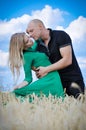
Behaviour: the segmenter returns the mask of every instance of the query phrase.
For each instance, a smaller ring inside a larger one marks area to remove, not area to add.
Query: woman
[[[35,93],[38,96],[42,95],[40,94],[45,94],[47,97],[49,94],[50,93],[58,97],[62,96],[63,98],[64,94],[63,87],[58,73],[59,72],[55,71],[49,73],[45,76],[32,83],[32,72],[31,70],[34,66],[34,68],[38,68],[40,66],[47,66],[51,64],[46,54],[42,53],[36,51],[36,44],[38,43],[32,41],[25,33],[16,33],[14,34],[13,34],[10,41],[9,54],[9,62],[10,68],[12,72],[14,77],[15,77],[16,73],[18,78],[20,73],[20,68],[23,64],[25,74],[25,78],[23,82],[18,85],[14,88],[16,90],[12,91],[18,96],[24,96]]]

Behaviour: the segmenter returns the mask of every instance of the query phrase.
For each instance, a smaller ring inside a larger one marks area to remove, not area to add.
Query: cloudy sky
[[[71,0],[73,1],[67,0],[36,0],[0,0],[0,89],[10,89],[12,88],[13,84],[12,74],[11,74],[8,66],[7,63],[8,56],[9,42],[11,35],[16,32],[25,31],[26,28],[29,21],[34,18],[38,18],[42,20],[47,28],[48,27],[58,30],[56,29],[64,30],[71,36],[75,53],[76,56],[80,67],[83,74],[84,79],[86,85],[86,0]],[[19,82],[24,79],[24,73],[22,68],[20,77]],[[35,80],[34,73],[33,75],[33,79]]]

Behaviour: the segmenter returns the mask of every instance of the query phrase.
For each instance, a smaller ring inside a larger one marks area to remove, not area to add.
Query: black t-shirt
[[[74,82],[79,80],[83,80],[82,74],[78,64],[73,50],[71,38],[69,36],[66,32],[58,30],[53,30],[49,29],[50,31],[50,39],[51,37],[49,44],[48,42],[48,47],[45,46],[43,41],[41,39],[37,40],[38,44],[37,50],[41,52],[43,52],[47,54],[48,55],[51,62],[51,63],[55,63],[56,62],[62,58],[60,54],[60,48],[70,45],[72,49],[72,64],[65,68],[57,71],[59,72],[63,85],[65,81],[66,82]]]

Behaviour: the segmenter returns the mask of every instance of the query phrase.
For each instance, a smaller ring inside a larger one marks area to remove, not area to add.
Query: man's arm
[[[36,74],[38,78],[45,76],[46,74],[50,72],[55,70],[59,70],[64,68],[72,64],[72,50],[70,45],[68,45],[68,46],[60,48],[60,53],[62,57],[60,60],[55,63],[50,65],[46,67],[41,67],[41,66],[38,68],[36,68],[40,70],[36,73]]]

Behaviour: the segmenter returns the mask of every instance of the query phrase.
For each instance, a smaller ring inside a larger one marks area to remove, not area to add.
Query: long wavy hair
[[[8,59],[10,69],[13,75],[13,77],[17,76],[18,78],[20,74],[20,69],[23,64],[23,51],[25,48],[26,43],[24,39],[26,34],[24,32],[22,33],[16,33],[11,36],[9,50],[9,61]]]

